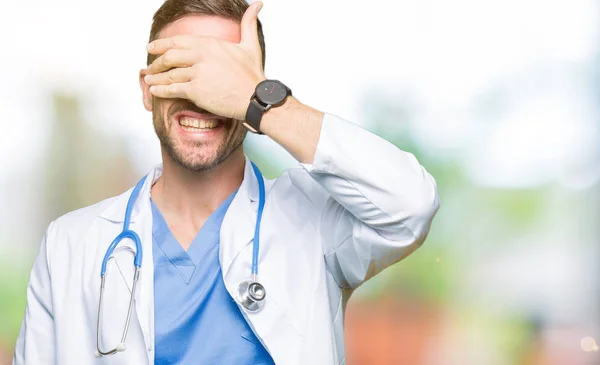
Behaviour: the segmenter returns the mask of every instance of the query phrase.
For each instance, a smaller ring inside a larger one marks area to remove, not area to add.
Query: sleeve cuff
[[[332,149],[335,144],[335,136],[344,135],[342,130],[346,125],[351,123],[341,118],[331,114],[325,113],[323,120],[319,139],[312,164],[300,163],[301,166],[308,172],[330,172]]]

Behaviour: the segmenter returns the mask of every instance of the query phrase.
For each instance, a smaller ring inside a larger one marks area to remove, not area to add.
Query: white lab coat
[[[404,258],[423,243],[439,205],[435,181],[414,157],[368,131],[332,115],[326,113],[313,164],[302,164],[300,168],[288,170],[275,180],[266,181],[267,197],[262,221],[259,266],[259,277],[267,292],[266,306],[259,313],[250,313],[239,307],[250,326],[278,365],[345,364],[344,332],[343,321],[345,304],[356,287],[388,266]],[[150,189],[163,170],[159,166],[151,170],[133,210],[131,228],[140,235],[143,247],[143,261],[125,353],[95,358],[101,262],[108,246],[122,230],[125,209],[131,190],[91,206],[66,214],[50,224],[33,267],[27,292],[27,307],[15,351],[13,365],[154,364],[152,224]],[[226,288],[234,299],[239,282],[250,279],[252,248],[257,202],[257,181],[247,160],[244,179],[222,222],[219,258]],[[119,342],[125,320],[133,273],[133,243],[126,239],[115,252],[107,276],[101,341],[105,350]]]

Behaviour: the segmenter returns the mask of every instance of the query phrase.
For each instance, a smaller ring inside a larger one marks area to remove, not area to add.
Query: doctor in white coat
[[[247,4],[244,0],[167,0],[156,13],[150,35],[148,67],[139,73],[144,105],[153,115],[154,126],[161,143],[163,163],[149,172],[132,204],[129,228],[140,236],[141,265],[138,283],[133,287],[135,243],[130,239],[123,239],[108,259],[100,325],[98,319],[102,262],[110,243],[123,231],[126,208],[133,190],[57,218],[49,225],[33,267],[27,291],[27,307],[15,351],[13,365],[160,364],[345,364],[343,309],[354,289],[387,267],[405,258],[423,243],[439,205],[436,184],[414,156],[350,122],[316,110],[297,101],[284,83],[263,77],[264,41],[258,16],[262,3]],[[265,180],[264,209],[260,209],[262,180],[244,154],[241,144],[248,130],[274,140],[299,161],[299,168],[288,170],[275,180]],[[239,284],[251,279],[256,221],[260,220],[257,280],[267,292],[259,311],[240,304]],[[119,347],[115,354],[97,357],[99,348],[105,351]],[[327,80],[315,82],[315,87],[327,87]],[[134,298],[128,322],[129,296]],[[111,58],[111,49],[97,51]],[[130,323],[121,346],[125,324]]]

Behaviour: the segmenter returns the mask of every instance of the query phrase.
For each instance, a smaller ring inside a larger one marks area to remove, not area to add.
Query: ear
[[[145,82],[144,78],[146,75],[146,69],[141,69],[139,75],[139,82],[141,90],[142,90],[143,102],[145,109],[149,111],[152,111],[152,106],[153,96],[150,92],[149,89],[149,85]]]

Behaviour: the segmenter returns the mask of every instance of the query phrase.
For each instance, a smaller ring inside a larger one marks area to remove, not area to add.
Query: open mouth
[[[201,132],[205,132],[217,129],[222,125],[223,121],[222,119],[214,115],[206,114],[202,114],[189,111],[179,113],[174,116],[177,121],[179,125],[184,131],[197,133]]]

